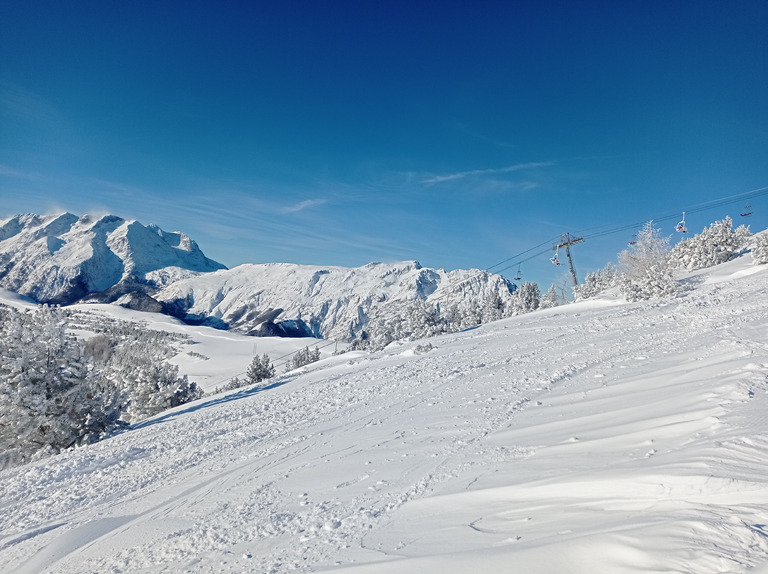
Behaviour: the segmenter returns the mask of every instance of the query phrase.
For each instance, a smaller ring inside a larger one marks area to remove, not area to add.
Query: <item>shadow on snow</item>
[[[178,408],[147,420],[142,421],[130,426],[127,430],[134,430],[150,426],[164,422],[180,415],[208,408],[214,406],[246,398],[262,392],[277,388],[287,383],[287,380],[282,380],[266,386],[256,386],[246,389],[242,389],[227,395],[208,400],[196,402],[185,408]]]

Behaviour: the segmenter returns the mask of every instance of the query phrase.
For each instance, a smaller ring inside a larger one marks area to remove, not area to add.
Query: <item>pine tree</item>
[[[539,308],[541,295],[537,283],[533,282],[525,282],[515,292],[512,299],[513,303],[513,314],[521,314],[530,312]]]
[[[751,251],[754,264],[764,264],[768,263],[768,233],[762,233],[755,236],[753,246]]]
[[[488,297],[484,300],[483,304],[481,317],[482,319],[482,323],[499,320],[505,316],[505,304],[498,292],[492,291]]]
[[[320,352],[318,347],[311,351],[308,346],[295,353],[291,361],[286,364],[286,372],[292,371],[301,367],[307,365],[320,359]]]
[[[33,313],[20,313],[11,309],[3,309],[0,333],[3,360],[0,368],[0,468],[25,461],[31,458],[97,439],[114,424],[115,418],[97,398],[98,386],[88,368],[81,343],[67,334],[64,312],[57,308],[41,307]]]
[[[559,301],[556,287],[553,283],[547,292],[541,297],[539,305],[539,309],[545,309],[555,307],[559,305]]]
[[[246,380],[244,384],[254,385],[272,377],[275,376],[276,372],[275,368],[271,363],[267,354],[265,354],[261,357],[255,355],[246,372]]]
[[[574,293],[577,301],[596,296],[610,288],[615,286],[617,279],[617,272],[614,266],[609,262],[604,268],[587,274],[583,284],[576,286]]]

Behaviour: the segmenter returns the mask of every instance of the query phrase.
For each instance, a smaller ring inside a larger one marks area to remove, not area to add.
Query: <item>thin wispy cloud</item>
[[[2,164],[0,164],[0,176],[16,179],[32,181],[41,181],[45,179],[43,175],[38,173],[15,169],[15,168]]]
[[[283,210],[284,213],[295,213],[319,206],[328,202],[324,199],[308,199],[300,202],[286,207]]]
[[[46,99],[34,92],[23,87],[7,82],[0,82],[0,113],[8,117],[30,123],[48,126],[59,126],[63,120],[58,111]]]
[[[547,167],[554,165],[554,162],[533,162],[517,164],[499,168],[482,169],[470,170],[448,174],[433,176],[420,181],[424,184],[435,184],[458,180],[470,177],[500,174],[507,173],[536,168]]]

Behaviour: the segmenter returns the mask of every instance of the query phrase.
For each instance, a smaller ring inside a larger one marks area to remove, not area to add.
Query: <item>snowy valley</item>
[[[472,573],[765,572],[768,550],[768,265],[755,265],[747,252],[721,265],[679,275],[679,291],[671,297],[629,303],[614,290],[583,301],[487,323],[470,330],[421,340],[394,342],[377,352],[349,351],[275,377],[266,384],[208,396],[144,420],[110,439],[0,472],[0,571],[21,573],[235,572]],[[106,304],[91,310],[190,336],[196,355],[183,352],[173,359],[181,374],[206,373],[205,389],[242,370],[254,353],[276,353],[287,339],[251,338]],[[15,306],[30,305],[6,292],[5,301]]]

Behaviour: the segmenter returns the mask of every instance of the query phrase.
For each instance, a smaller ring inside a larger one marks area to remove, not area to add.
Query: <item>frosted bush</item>
[[[669,245],[669,238],[661,236],[659,229],[653,226],[653,222],[649,221],[638,234],[636,243],[626,250],[619,253],[620,274],[617,281],[621,292],[628,301],[636,301],[675,295],[678,288],[668,261]]]

